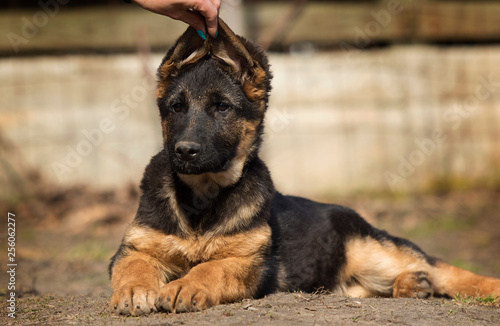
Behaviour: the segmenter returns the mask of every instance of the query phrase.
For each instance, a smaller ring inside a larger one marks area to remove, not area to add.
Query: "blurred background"
[[[260,44],[268,52],[274,75],[272,96],[266,121],[265,144],[261,152],[271,171],[277,188],[284,192],[352,206],[376,226],[411,239],[431,253],[461,267],[487,275],[500,277],[500,44],[499,1],[432,0],[290,1],[222,0],[221,16],[234,31]],[[67,294],[110,293],[106,267],[137,207],[139,182],[145,165],[163,145],[154,94],[156,69],[163,55],[185,29],[187,25],[116,0],[7,0],[0,4],[0,164],[0,206],[2,214],[16,213],[19,269],[19,280],[24,294]],[[6,275],[1,275],[0,294],[4,291]],[[6,222],[0,238],[5,248]]]

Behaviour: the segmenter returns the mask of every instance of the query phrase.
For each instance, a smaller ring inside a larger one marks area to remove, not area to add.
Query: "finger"
[[[214,7],[215,6],[218,10],[220,9],[221,1],[219,0],[210,0]]]
[[[220,1],[216,0],[212,0],[208,1],[204,1],[196,5],[193,9],[199,12],[205,19],[207,30],[209,35],[215,38],[217,31],[218,16],[220,4]]]
[[[218,20],[216,15],[215,18],[210,19],[206,17],[206,24],[208,32],[209,35],[214,38],[217,36],[218,24]]]
[[[215,18],[215,22],[214,20],[215,26],[215,36],[217,36],[218,26],[218,20],[220,9],[221,4],[221,0],[211,0],[211,1],[213,5],[217,10],[217,16]],[[207,23],[207,27],[209,25],[208,21]]]
[[[180,20],[186,23],[198,31],[203,31],[204,33],[208,32],[206,30],[204,17],[199,13],[194,11],[186,10],[172,18]]]

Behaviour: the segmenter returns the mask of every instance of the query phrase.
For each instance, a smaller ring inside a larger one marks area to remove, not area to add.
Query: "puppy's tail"
[[[477,297],[478,296],[484,298],[489,296],[500,297],[500,280],[490,277],[480,276],[471,272],[445,263],[441,261],[437,261],[431,274],[432,287],[435,295],[445,295],[449,297],[455,297],[456,295]]]

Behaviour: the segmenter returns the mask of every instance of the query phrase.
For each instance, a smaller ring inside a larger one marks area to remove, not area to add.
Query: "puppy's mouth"
[[[198,169],[194,169],[189,167],[179,167],[181,168],[177,168],[176,171],[178,174],[189,175],[196,175],[204,173],[202,171]]]
[[[212,173],[223,172],[227,170],[232,160],[228,159],[218,161],[208,160],[199,160],[189,161],[175,160],[174,165],[175,172],[179,174],[190,175],[199,175],[207,173]]]
[[[177,173],[187,175],[196,175],[211,172],[213,172],[204,167],[199,166],[196,164],[189,162],[183,162],[183,163],[175,165],[175,169]]]

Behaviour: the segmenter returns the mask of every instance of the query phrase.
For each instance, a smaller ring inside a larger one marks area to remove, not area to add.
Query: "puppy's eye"
[[[181,112],[183,107],[182,107],[181,103],[175,103],[171,106],[171,110],[175,112]]]
[[[225,112],[229,110],[231,108],[229,104],[223,103],[222,102],[217,104],[216,109],[219,112]]]

